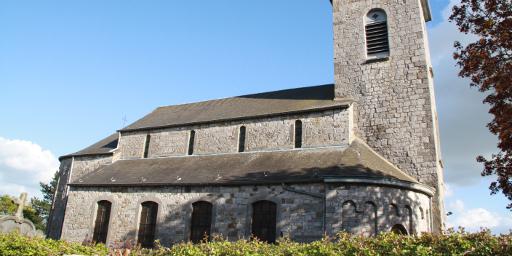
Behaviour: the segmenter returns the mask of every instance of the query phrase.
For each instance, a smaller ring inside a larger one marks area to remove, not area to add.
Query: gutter
[[[391,179],[374,178],[366,177],[324,177],[324,183],[344,183],[359,184],[374,185],[385,186],[390,187],[401,188],[418,192],[422,193],[431,197],[434,195],[434,189],[429,186],[419,183],[415,183],[406,181]]]

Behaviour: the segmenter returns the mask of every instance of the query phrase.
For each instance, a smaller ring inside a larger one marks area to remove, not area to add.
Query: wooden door
[[[253,209],[252,224],[252,235],[262,241],[274,243],[276,239],[276,204],[270,201],[259,201],[252,204]]]
[[[153,247],[155,238],[156,224],[158,208],[158,204],[154,202],[143,202],[142,205],[140,222],[138,236],[138,244],[145,248],[149,248]]]
[[[98,243],[106,243],[107,238],[109,221],[110,217],[111,207],[111,203],[108,201],[104,200],[98,202],[96,217],[93,235],[93,242]]]
[[[190,239],[193,243],[197,243],[206,238],[209,240],[211,227],[212,215],[212,207],[211,203],[203,201],[193,203],[193,209],[191,221],[191,230]]]

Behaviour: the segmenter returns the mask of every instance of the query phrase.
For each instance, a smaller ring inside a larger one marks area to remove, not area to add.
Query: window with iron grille
[[[270,201],[262,200],[263,201],[258,201],[252,204],[253,213],[252,218],[252,235],[256,238],[262,241],[272,243],[276,242],[276,204]]]
[[[156,225],[158,208],[158,204],[154,202],[148,201],[141,204],[142,207],[138,235],[138,244],[145,248],[149,248],[153,247],[155,238]]]
[[[377,9],[369,12],[366,17],[366,21],[365,28],[366,36],[367,58],[383,58],[389,56],[389,42],[388,35],[387,18],[386,14],[383,10]]]
[[[203,201],[199,201],[192,204],[193,208],[191,222],[191,227],[190,240],[194,243],[202,242],[201,241],[206,238],[208,241],[210,238],[210,233],[212,217],[212,204],[208,202]]]
[[[97,202],[97,211],[94,229],[93,236],[93,242],[98,243],[106,243],[107,238],[109,221],[110,217],[111,207],[111,202],[104,200]]]
[[[246,132],[246,128],[245,126],[241,126],[239,130],[239,137],[238,152],[244,152],[245,150],[245,144]]]

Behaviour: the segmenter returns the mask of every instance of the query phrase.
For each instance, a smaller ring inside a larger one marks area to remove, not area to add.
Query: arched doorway
[[[102,200],[97,203],[97,208],[96,217],[93,235],[93,242],[98,243],[106,243],[108,231],[108,227],[110,218],[111,206],[111,202],[106,200]]]
[[[253,213],[252,216],[252,235],[262,241],[273,243],[276,241],[276,204],[270,201],[262,200],[264,201],[258,201],[253,203],[252,206]]]
[[[154,246],[155,234],[158,208],[158,204],[154,202],[150,201],[146,201],[141,204],[142,209],[141,210],[141,214],[138,235],[138,244],[145,248],[150,248]]]

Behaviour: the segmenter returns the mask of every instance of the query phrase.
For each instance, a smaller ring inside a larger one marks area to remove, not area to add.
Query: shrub
[[[379,255],[512,255],[512,233],[507,235],[492,235],[488,229],[475,233],[469,233],[462,230],[456,231],[452,230],[443,235],[424,234],[417,236],[402,236],[391,233],[385,233],[378,236],[369,238],[353,236],[342,232],[335,237],[326,237],[322,240],[309,243],[298,243],[286,238],[280,239],[276,244],[269,244],[255,240],[243,240],[231,242],[216,237],[213,242],[205,242],[198,244],[185,243],[177,244],[170,248],[162,247],[157,243],[156,249],[144,249],[139,247],[131,248],[128,252],[118,248],[108,250],[104,245],[84,246],[80,244],[39,238],[28,238],[15,234],[0,235],[0,255],[57,255],[70,254],[93,255],[127,255],[178,256],[261,256],[271,255],[290,256],[319,256],[352,255],[370,256]]]
[[[73,243],[35,237],[31,238],[20,235],[17,233],[12,233],[8,234],[0,234],[0,255],[4,256],[35,255],[57,255],[72,254],[95,255],[108,255],[108,250],[105,246],[100,244],[93,246],[84,246],[78,243]]]

